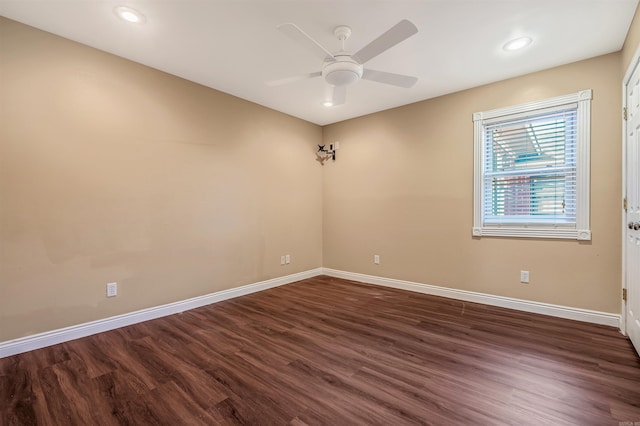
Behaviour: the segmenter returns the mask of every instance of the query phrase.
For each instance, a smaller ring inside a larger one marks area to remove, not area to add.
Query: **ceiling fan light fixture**
[[[328,83],[332,85],[337,86],[349,85],[354,83],[359,80],[359,77],[356,73],[349,70],[337,70],[327,74],[325,78]]]
[[[519,37],[508,42],[503,46],[503,50],[508,51],[514,51],[522,49],[528,46],[532,43],[532,39],[529,37]]]
[[[114,8],[114,13],[121,19],[125,21],[130,23],[141,24],[146,22],[145,16],[140,12],[132,8],[125,6],[118,6]]]
[[[363,70],[363,66],[353,61],[347,56],[336,56],[337,61],[329,62],[325,64],[322,71],[322,75],[327,82],[328,83],[334,86],[344,86],[352,84],[358,81],[362,76]]]

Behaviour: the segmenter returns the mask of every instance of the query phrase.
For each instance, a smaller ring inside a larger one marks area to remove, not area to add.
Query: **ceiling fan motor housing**
[[[326,62],[325,63],[322,70],[322,77],[330,84],[336,86],[343,86],[353,84],[361,79],[363,72],[363,65],[356,62],[347,54],[339,54],[335,55],[336,61]]]

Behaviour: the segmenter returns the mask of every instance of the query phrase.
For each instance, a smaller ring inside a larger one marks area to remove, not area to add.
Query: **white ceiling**
[[[340,0],[0,0],[0,14],[9,18],[187,79],[317,124],[324,125],[504,79],[620,50],[639,0]],[[275,28],[279,23],[294,22],[331,51],[338,51],[340,46],[332,31],[338,25],[349,25],[353,32],[346,49],[354,53],[402,19],[409,19],[419,28],[418,33],[367,63],[365,68],[418,76],[418,83],[410,90],[362,80],[349,87],[346,104],[330,108],[321,105],[326,90],[322,78],[295,82],[287,86],[268,87],[265,81],[321,70],[321,61]],[[144,25],[128,23],[116,17],[113,10],[116,5],[127,5],[140,11],[147,17]],[[501,49],[505,42],[522,35],[533,37],[533,43],[523,51],[507,52]]]

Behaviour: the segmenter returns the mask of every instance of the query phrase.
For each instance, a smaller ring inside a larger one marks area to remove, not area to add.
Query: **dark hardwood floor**
[[[5,425],[75,425],[156,424],[177,425],[254,424],[258,425],[355,424],[403,425],[408,424],[486,425],[621,425],[640,422],[640,360],[627,339],[612,328],[356,283],[328,277],[316,278],[39,350],[0,359],[0,424]]]

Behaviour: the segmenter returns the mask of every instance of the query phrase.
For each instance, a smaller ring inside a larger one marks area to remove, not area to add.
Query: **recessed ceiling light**
[[[133,23],[144,23],[146,20],[144,15],[140,12],[132,8],[125,6],[119,6],[114,9],[115,14],[120,18],[128,22]]]
[[[326,107],[330,107],[333,106],[333,102],[329,101],[325,101],[321,104]]]
[[[531,44],[532,43],[532,39],[528,37],[521,37],[512,40],[506,43],[503,47],[504,50],[509,51],[513,51],[521,49]]]

